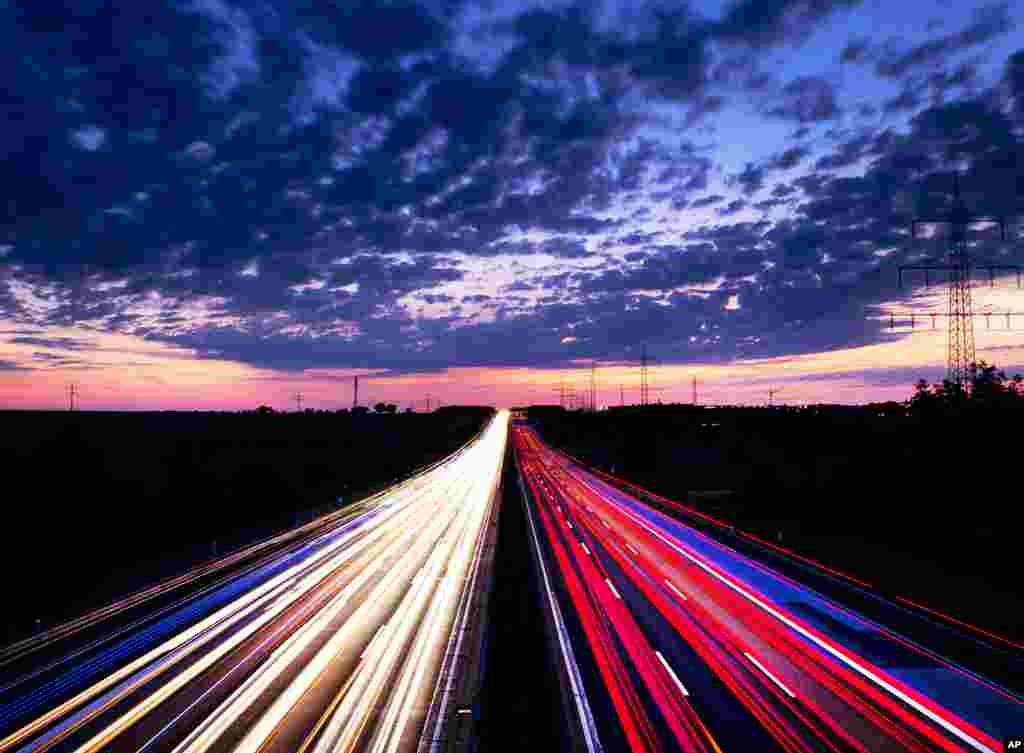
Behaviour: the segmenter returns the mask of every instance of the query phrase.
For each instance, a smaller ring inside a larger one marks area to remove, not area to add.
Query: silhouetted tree
[[[261,405],[256,412],[259,415],[273,415],[274,411],[272,407],[264,405]]]
[[[959,412],[1000,408],[1012,409],[1024,406],[1024,377],[1016,375],[1011,379],[994,365],[982,360],[977,363],[973,372],[969,389],[947,379],[940,384],[929,385],[926,380],[920,380],[915,386],[915,393],[907,403],[911,414],[919,417],[930,416],[940,413],[947,414]]]

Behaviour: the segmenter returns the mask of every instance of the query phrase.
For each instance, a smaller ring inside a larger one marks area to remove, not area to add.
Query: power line
[[[916,240],[918,224],[944,224],[950,226],[950,248],[947,262],[904,265],[899,266],[899,284],[902,288],[903,273],[913,271],[924,271],[926,287],[931,272],[947,272],[949,276],[947,292],[947,379],[964,389],[974,375],[976,359],[973,319],[974,315],[971,290],[971,268],[987,269],[992,285],[997,270],[1017,271],[1018,288],[1021,284],[1021,269],[1020,265],[975,263],[967,251],[967,231],[971,225],[988,222],[1000,225],[1002,241],[1006,240],[1006,222],[1004,216],[977,215],[971,214],[961,196],[959,182],[959,174],[954,172],[952,209],[943,217],[918,217],[911,221],[911,238]],[[1011,314],[1004,314],[1009,329]]]

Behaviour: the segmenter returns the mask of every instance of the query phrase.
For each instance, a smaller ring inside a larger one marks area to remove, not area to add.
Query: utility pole
[[[620,406],[624,408],[624,389],[623,385],[620,384],[620,389],[619,387],[620,395]]]
[[[648,388],[648,362],[646,345],[642,345],[641,362],[640,383],[641,399],[640,401],[642,406],[648,405]]]
[[[358,405],[359,381],[359,376],[355,375],[353,378],[353,400],[352,405],[353,411]]]
[[[597,394],[596,389],[596,361],[592,360],[591,362],[590,377],[590,410],[595,413],[597,409],[596,404],[596,398]]]
[[[71,383],[67,388],[69,411],[74,412],[76,407],[77,387],[76,383]]]
[[[974,376],[976,360],[971,289],[971,267],[988,270],[991,285],[997,270],[1017,271],[1018,287],[1021,283],[1021,267],[1017,265],[974,263],[967,250],[967,229],[972,225],[985,222],[999,224],[1001,232],[1001,240],[1006,241],[1006,227],[1005,216],[972,215],[961,197],[958,173],[954,173],[953,200],[951,209],[946,215],[938,217],[918,217],[911,221],[911,239],[916,240],[916,227],[921,224],[944,224],[950,226],[950,246],[947,262],[904,265],[899,267],[899,284],[901,288],[904,272],[923,270],[927,287],[929,272],[949,272],[947,296],[947,379],[965,390]]]
[[[693,376],[692,381],[692,403],[695,407],[698,403],[698,397],[697,378]]]

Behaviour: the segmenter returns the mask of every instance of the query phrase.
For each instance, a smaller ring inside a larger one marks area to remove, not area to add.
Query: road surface
[[[1024,731],[1024,701],[1016,692],[942,656],[927,645],[841,604],[788,573],[654,509],[544,445],[532,429],[516,425],[512,434],[534,540],[564,634],[559,636],[586,746],[590,751],[855,751],[862,753],[949,751],[1003,751],[1003,738]]]
[[[208,564],[0,652],[0,753],[42,753],[46,752],[193,753],[230,750],[246,753],[398,752],[429,748],[428,713],[443,693],[438,681],[478,555],[480,539],[494,511],[508,428],[508,413],[499,413],[478,439],[435,467],[374,497],[292,533]]]

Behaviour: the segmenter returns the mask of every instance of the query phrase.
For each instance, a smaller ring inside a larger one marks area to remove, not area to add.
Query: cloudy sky
[[[635,399],[641,347],[657,360],[653,383],[661,400],[688,400],[696,376],[702,402],[764,402],[772,384],[783,399],[846,402],[907,397],[916,378],[942,378],[946,333],[920,321],[890,327],[889,312],[943,310],[942,287],[896,287],[899,264],[945,254],[941,230],[912,242],[908,219],[946,207],[953,169],[961,170],[966,200],[980,212],[1024,211],[1024,8],[1014,2],[943,0],[705,0],[701,2],[366,2],[208,0],[173,3],[5,1],[0,22],[0,186],[0,406],[61,407],[67,383],[78,383],[83,406],[97,408],[246,408],[265,403],[284,408],[301,389],[307,406],[333,409],[351,403],[351,375],[361,374],[367,400],[513,403],[555,401],[559,379],[583,383],[595,361],[602,403]],[[1024,316],[1009,330],[998,316],[976,321],[979,356],[1024,371]],[[1015,278],[974,291],[978,311],[1024,311]],[[1018,259],[1021,243],[978,226],[972,253],[1002,263]]]

